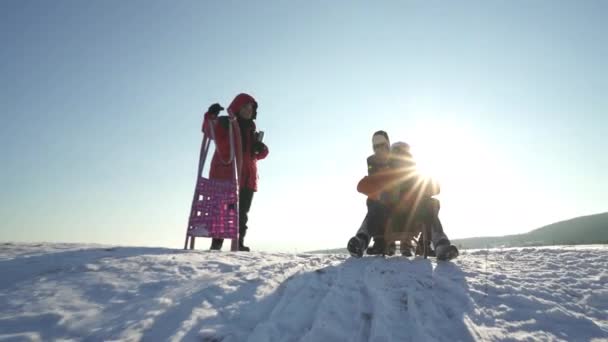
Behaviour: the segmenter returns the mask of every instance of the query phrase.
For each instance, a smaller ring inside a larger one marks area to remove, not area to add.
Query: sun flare
[[[476,151],[476,146],[472,144],[465,134],[452,127],[447,127],[435,126],[427,129],[422,128],[410,134],[408,143],[411,145],[411,152],[416,163],[417,170],[419,174],[443,182],[453,177],[455,173],[459,173],[472,166],[470,156]],[[433,134],[424,134],[432,131]]]
[[[474,213],[490,203],[480,202],[480,198],[490,199],[492,195],[488,190],[493,188],[497,178],[504,178],[504,171],[496,164],[492,162],[494,158],[488,152],[481,139],[470,129],[457,125],[433,122],[411,126],[411,130],[401,136],[397,133],[392,136],[393,141],[398,141],[402,139],[410,145],[410,150],[416,165],[417,173],[427,178],[431,178],[439,184],[440,190],[438,197],[443,204],[439,215],[451,232],[466,236],[474,233],[468,230]]]

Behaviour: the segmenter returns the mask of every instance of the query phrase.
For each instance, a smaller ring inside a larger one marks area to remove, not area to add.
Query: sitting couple
[[[431,197],[439,193],[439,186],[433,181],[427,181],[417,174],[416,165],[409,150],[409,145],[403,142],[397,142],[391,146],[388,135],[385,131],[376,131],[372,138],[374,154],[367,159],[368,175],[361,180],[357,187],[358,191],[368,196],[367,203],[368,212],[361,226],[354,237],[349,240],[347,247],[350,254],[355,257],[361,257],[366,250],[368,255],[385,254],[393,254],[395,250],[394,241],[387,247],[384,237],[386,230],[414,229],[415,234],[420,233],[416,230],[421,225],[413,224],[412,220],[425,223],[429,227],[430,239],[427,244],[432,242],[434,250],[428,254],[435,257],[439,260],[449,260],[455,258],[458,254],[456,247],[452,245],[444,232],[438,216],[439,206],[439,201]],[[411,241],[401,241],[400,250],[402,255],[411,256]],[[420,245],[422,238],[418,238],[417,255],[425,246]],[[368,248],[371,238],[374,238],[374,245]]]

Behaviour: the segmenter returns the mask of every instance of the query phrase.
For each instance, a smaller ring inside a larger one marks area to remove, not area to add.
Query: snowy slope
[[[453,262],[396,257],[352,259],[344,255],[217,252],[59,244],[0,244],[0,341],[71,339],[75,340],[178,341],[512,341],[608,341],[608,246],[535,248],[468,252]]]

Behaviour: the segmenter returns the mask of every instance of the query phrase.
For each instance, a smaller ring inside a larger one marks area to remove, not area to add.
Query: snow
[[[608,246],[521,248],[465,251],[454,262],[437,262],[433,259],[394,257],[368,257],[354,259],[342,254],[239,253],[69,244],[22,244],[0,243],[0,341],[100,340],[145,341],[466,341],[608,341]]]

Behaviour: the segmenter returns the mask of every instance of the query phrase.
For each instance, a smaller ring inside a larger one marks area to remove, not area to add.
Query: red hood
[[[250,95],[245,93],[241,93],[236,96],[233,100],[229,106],[227,111],[231,115],[236,115],[242,106],[248,103],[253,103],[254,105],[254,110],[253,117],[251,118],[255,119],[257,114],[257,103],[254,98]]]

